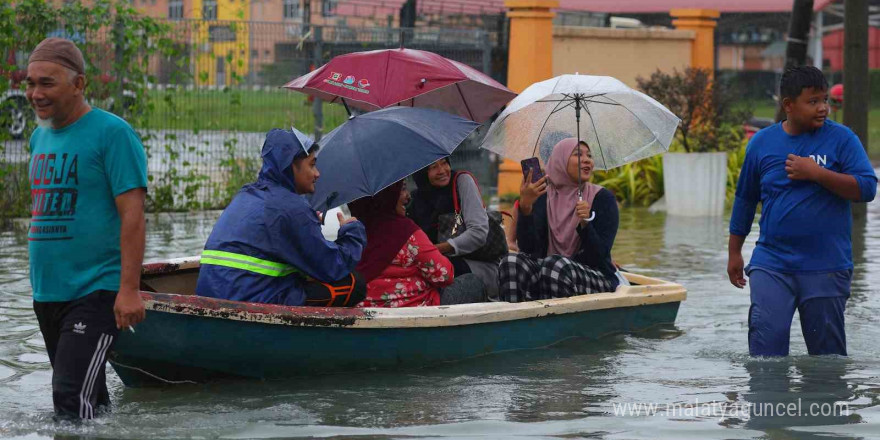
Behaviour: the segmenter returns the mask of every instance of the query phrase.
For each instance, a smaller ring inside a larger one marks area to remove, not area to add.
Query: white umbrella
[[[606,170],[668,151],[680,119],[653,98],[630,88],[615,78],[603,76],[574,75],[560,76],[531,85],[509,104],[492,125],[481,146],[506,158],[520,160],[538,156],[545,164],[554,145],[563,138],[575,137],[586,142],[590,147],[596,169]]]

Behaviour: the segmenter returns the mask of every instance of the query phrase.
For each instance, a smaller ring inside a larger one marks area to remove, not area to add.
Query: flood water
[[[27,269],[27,242],[24,230],[0,233],[0,437],[46,438],[53,437],[152,438],[429,437],[543,437],[628,439],[791,438],[880,438],[880,301],[874,288],[880,281],[880,203],[869,204],[866,223],[855,227],[855,280],[846,312],[849,357],[807,357],[797,317],[792,328],[792,356],[775,360],[750,359],[746,348],[748,293],[731,287],[726,278],[726,218],[688,219],[650,213],[645,209],[624,209],[614,255],[629,270],[682,283],[690,291],[674,326],[632,335],[611,336],[597,341],[575,340],[544,349],[505,353],[422,369],[308,377],[279,381],[245,381],[151,389],[126,389],[108,365],[108,382],[114,403],[112,415],[77,426],[52,422],[51,370],[33,312]],[[199,253],[218,213],[149,216],[146,260]],[[754,244],[757,224],[746,246],[746,259]],[[653,415],[646,415],[651,409],[636,404],[655,404]]]

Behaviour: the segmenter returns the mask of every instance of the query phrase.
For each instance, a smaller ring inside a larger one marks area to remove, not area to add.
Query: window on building
[[[184,9],[183,0],[169,0],[168,7],[168,19],[180,19],[184,18]]]
[[[300,0],[283,0],[283,18],[287,19],[300,17]]]
[[[322,15],[326,17],[332,16],[336,14],[336,12],[338,1],[336,0],[322,0]]]
[[[204,0],[203,2],[202,15],[203,19],[208,20],[216,20],[218,11],[217,0]]]

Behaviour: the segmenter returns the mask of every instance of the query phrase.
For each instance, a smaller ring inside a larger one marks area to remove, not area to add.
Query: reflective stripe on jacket
[[[292,266],[230,252],[210,250],[203,250],[199,264],[204,265],[214,265],[235,268],[269,276],[282,277],[298,272],[296,268]]]

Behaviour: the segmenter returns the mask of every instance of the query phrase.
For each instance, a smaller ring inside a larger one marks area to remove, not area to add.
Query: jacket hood
[[[295,129],[290,130],[274,129],[267,134],[261,153],[263,164],[258,177],[258,183],[274,183],[296,193],[292,164],[296,158],[307,156],[313,142],[309,137]]]

